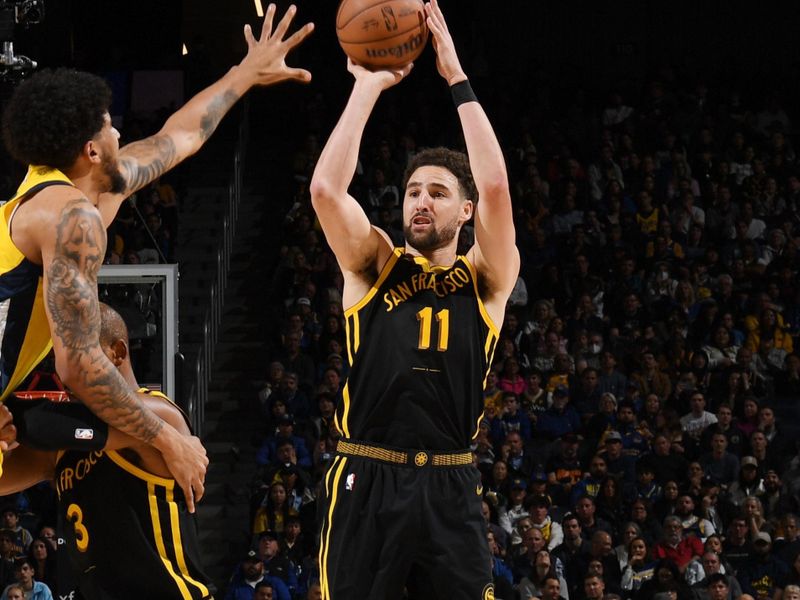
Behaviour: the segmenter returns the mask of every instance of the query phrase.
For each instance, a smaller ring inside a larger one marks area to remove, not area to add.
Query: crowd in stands
[[[561,110],[547,104],[547,94],[530,95],[527,110],[495,113],[507,160],[523,269],[509,303],[484,393],[486,409],[471,449],[483,478],[483,504],[497,599],[800,598],[800,538],[798,532],[800,465],[795,427],[779,418],[797,413],[793,402],[800,387],[800,356],[794,352],[800,325],[798,246],[800,242],[800,167],[791,143],[792,125],[778,93],[766,92],[748,102],[737,92],[660,76],[645,86],[641,98],[628,104],[617,91],[595,105],[580,93]],[[342,277],[314,218],[307,187],[326,129],[311,126],[294,159],[295,196],[285,219],[280,261],[270,285],[285,310],[258,400],[266,425],[256,453],[259,470],[252,488],[253,551],[263,565],[248,576],[248,559],[234,576],[232,590],[266,574],[278,598],[303,598],[319,574],[315,552],[321,480],[340,435],[332,418],[349,368],[341,300]],[[461,144],[439,117],[453,110],[415,94],[410,120],[391,100],[383,122],[368,130],[352,191],[374,222],[402,246],[401,205],[405,164],[420,146]],[[327,102],[320,93],[303,107],[309,124],[327,123]],[[486,86],[487,105],[505,106]],[[462,252],[472,243],[468,227],[459,241]]]
[[[484,392],[485,410],[471,450],[483,478],[483,507],[497,599],[745,599],[800,600],[800,465],[796,425],[779,417],[797,415],[795,403],[800,387],[800,354],[794,352],[800,327],[800,165],[792,145],[793,126],[778,92],[767,91],[748,100],[733,90],[658,77],[630,104],[616,91],[597,104],[579,93],[560,109],[548,104],[548,94],[530,95],[527,109],[500,113],[505,101],[485,90],[507,157],[522,269],[509,303]],[[309,130],[294,158],[295,195],[285,218],[280,260],[270,282],[283,310],[258,398],[265,433],[258,443],[251,501],[253,545],[233,575],[225,598],[291,600],[321,597],[316,553],[322,479],[340,436],[333,419],[348,371],[339,269],[315,221],[307,186],[331,117],[324,97],[318,93],[302,107]],[[376,224],[402,246],[401,209],[404,167],[420,146],[461,144],[437,119],[452,109],[415,94],[413,121],[388,112],[385,122],[368,131],[352,192]],[[0,534],[0,584],[53,581],[50,559],[55,553],[49,499],[36,501],[35,540],[17,521],[46,490],[39,488],[6,509]],[[166,260],[174,259],[178,207],[173,187],[158,182],[137,194],[136,205]],[[130,206],[124,206],[109,235],[109,263],[161,262]],[[463,252],[472,244],[469,226],[458,241]]]

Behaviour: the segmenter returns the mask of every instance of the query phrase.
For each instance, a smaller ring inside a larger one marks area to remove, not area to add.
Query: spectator
[[[673,562],[682,574],[690,561],[699,558],[703,552],[702,541],[693,535],[685,535],[681,519],[677,516],[669,516],[664,519],[664,531],[662,539],[654,547],[653,556],[658,559],[667,559]]]
[[[785,582],[789,572],[785,564],[771,554],[772,540],[770,535],[765,532],[760,532],[753,538],[753,557],[748,561],[737,572],[737,577],[743,592],[753,596],[770,598],[779,597],[779,593],[786,584]]]
[[[225,600],[255,600],[255,587],[263,581],[272,586],[274,600],[291,600],[290,592],[284,583],[278,578],[265,574],[263,565],[256,552],[251,550],[246,555],[236,569],[227,588]]]

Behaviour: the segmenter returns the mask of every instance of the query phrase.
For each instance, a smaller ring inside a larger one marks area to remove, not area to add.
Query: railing
[[[243,104],[234,159],[233,172],[228,188],[225,212],[222,223],[223,235],[216,252],[214,269],[216,274],[210,277],[209,303],[203,318],[203,341],[192,370],[193,376],[186,406],[195,434],[201,437],[204,433],[205,411],[208,399],[208,391],[222,317],[229,272],[242,192],[242,181],[248,132],[249,103],[246,97]]]

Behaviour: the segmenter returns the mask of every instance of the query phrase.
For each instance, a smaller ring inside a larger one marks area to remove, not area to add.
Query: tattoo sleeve
[[[204,143],[213,133],[224,116],[240,97],[232,90],[227,90],[214,98],[209,104],[206,114],[201,118],[200,125],[200,137]]]
[[[70,201],[62,212],[58,226],[53,259],[45,274],[47,284],[46,301],[51,320],[51,334],[54,341],[65,350],[68,368],[73,375],[73,390],[95,414],[110,425],[146,443],[151,443],[162,427],[164,423],[145,407],[101,349],[99,338],[101,322],[97,286],[97,277],[106,248],[106,234],[99,214],[85,199]]]
[[[148,184],[173,167],[179,160],[175,144],[172,138],[166,135],[156,135],[128,145],[125,149],[125,156],[120,158],[120,163],[127,182],[127,192],[132,193]]]
[[[192,102],[175,114],[180,116],[175,127],[169,128],[170,120],[167,126],[177,138],[165,132],[125,146],[120,156],[120,167],[127,184],[126,193],[131,194],[154,180],[199,149],[214,132],[222,119],[240,97],[232,89],[218,93],[208,100],[203,113],[193,117],[195,112],[200,113],[201,109],[197,106],[192,106]],[[187,138],[193,140],[187,144],[176,145],[176,139],[182,140]]]

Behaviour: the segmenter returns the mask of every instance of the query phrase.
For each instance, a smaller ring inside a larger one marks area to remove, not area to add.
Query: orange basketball
[[[342,0],[337,13],[336,23],[338,40],[346,54],[355,62],[370,68],[401,68],[418,57],[424,48],[428,38],[428,29],[422,0]]]

